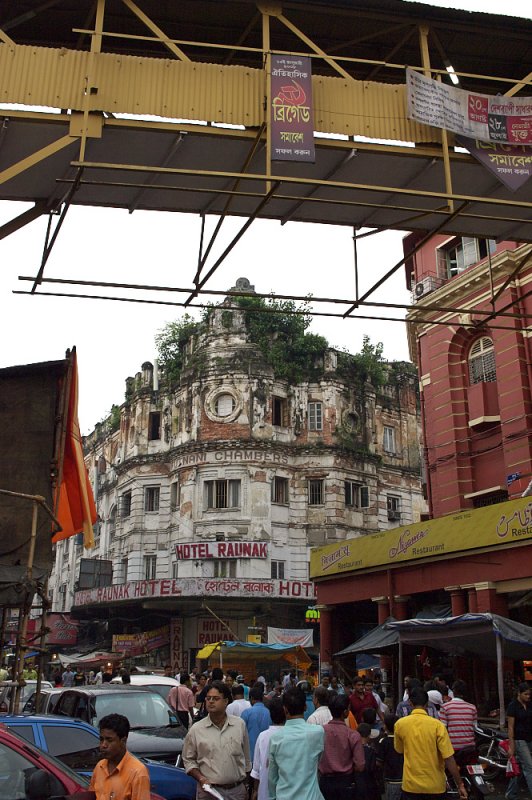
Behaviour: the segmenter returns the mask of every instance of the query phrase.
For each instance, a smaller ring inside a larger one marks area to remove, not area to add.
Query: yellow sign
[[[310,565],[310,579],[318,579],[333,575],[427,558],[446,556],[450,554],[474,549],[515,543],[532,538],[532,501],[528,497],[476,509],[462,511],[458,513],[370,535],[354,538],[312,550]]]
[[[261,635],[259,634],[247,634],[246,641],[249,643],[261,644],[262,640]]]

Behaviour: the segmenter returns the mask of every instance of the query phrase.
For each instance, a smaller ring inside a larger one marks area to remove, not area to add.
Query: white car
[[[31,695],[35,692],[38,680],[32,679],[25,681],[25,685],[21,688],[18,707],[13,710],[13,713],[19,713]],[[11,695],[15,692],[16,687],[11,685],[1,687],[0,696],[0,712],[8,712],[10,703]],[[41,684],[41,689],[53,689],[54,687],[52,683],[42,679]]]
[[[168,696],[172,687],[180,684],[175,678],[154,674],[137,674],[135,673],[130,675],[130,682],[132,686],[141,686],[149,689],[159,694],[164,700],[168,701]],[[111,684],[122,684],[122,678],[118,676],[111,680]]]

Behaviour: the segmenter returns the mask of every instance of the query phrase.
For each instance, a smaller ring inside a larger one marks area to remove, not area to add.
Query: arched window
[[[488,337],[481,337],[475,341],[470,350],[468,359],[469,363],[469,372],[470,384],[474,384],[482,382],[496,382],[495,353],[492,339]]]

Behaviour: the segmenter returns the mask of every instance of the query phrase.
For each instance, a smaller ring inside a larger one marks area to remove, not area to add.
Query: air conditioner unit
[[[432,276],[427,276],[415,284],[414,290],[413,294],[415,299],[420,299],[430,293],[439,288],[437,279]]]
[[[388,510],[388,520],[400,520],[401,515],[400,511]]]

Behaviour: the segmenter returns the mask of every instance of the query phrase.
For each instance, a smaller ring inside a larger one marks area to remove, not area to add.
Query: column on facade
[[[485,613],[487,612],[499,614],[502,616],[508,616],[508,611],[507,596],[502,594],[497,594],[495,584],[490,582],[484,582],[475,585],[476,596],[477,600],[477,611],[480,613]]]
[[[445,587],[445,591],[449,592],[451,599],[451,610],[452,616],[457,616],[467,613],[467,608],[466,597],[464,589],[459,586],[451,586],[449,587]]]
[[[371,598],[373,602],[377,603],[378,615],[378,624],[380,625],[384,624],[390,615],[390,607],[389,598],[385,596]],[[382,675],[382,681],[384,685],[387,685],[390,679],[392,672],[392,656],[382,655],[380,657],[380,667]]]
[[[478,603],[476,589],[475,585],[471,584],[463,587],[467,592],[467,609],[469,613],[478,613]]]
[[[320,664],[322,673],[330,671],[332,667],[333,643],[333,636],[332,625],[333,621],[332,608],[324,605],[317,606],[320,612]]]
[[[408,602],[411,598],[408,596],[395,595],[394,600],[393,606],[395,618],[399,621],[405,620],[409,618],[408,609]]]

